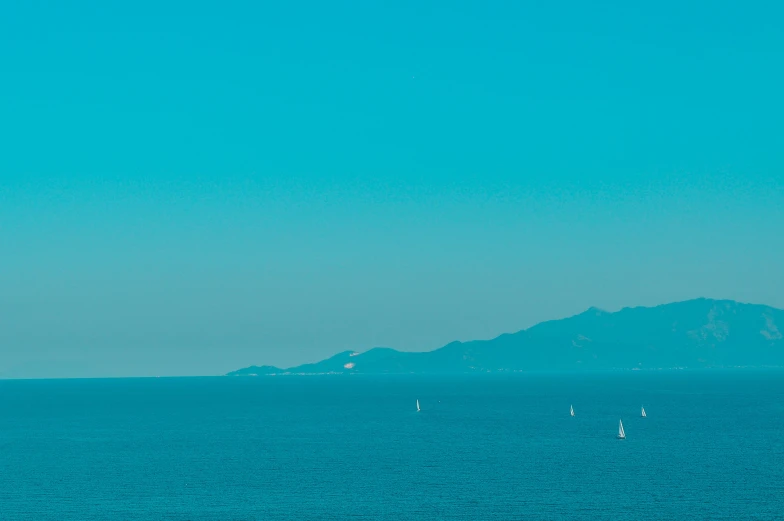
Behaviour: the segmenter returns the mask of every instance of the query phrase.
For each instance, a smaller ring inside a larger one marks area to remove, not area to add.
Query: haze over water
[[[446,377],[299,377],[0,381],[0,502],[3,520],[343,520],[694,519],[776,519],[784,509],[784,374],[780,371],[684,371]],[[624,419],[627,440],[615,440],[619,417]],[[649,417],[640,419],[640,405],[644,405]],[[569,405],[574,405],[576,417],[569,417]],[[414,411],[419,398],[423,412]]]

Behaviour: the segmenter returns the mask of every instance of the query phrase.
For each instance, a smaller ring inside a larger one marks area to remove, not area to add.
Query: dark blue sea
[[[0,381],[0,520],[522,520],[784,519],[784,372],[736,370],[444,377],[364,377],[352,376]],[[627,440],[616,440],[619,418],[623,418]],[[416,413],[415,400],[420,399],[422,412]],[[649,417],[639,417],[642,404]]]

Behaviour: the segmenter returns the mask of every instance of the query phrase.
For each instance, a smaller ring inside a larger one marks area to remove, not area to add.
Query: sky
[[[727,298],[784,308],[784,32],[780,28],[784,6],[777,2],[578,2],[370,2],[140,2],[11,2],[0,17],[0,343],[0,378],[217,375],[250,364],[288,366],[321,359],[337,352],[387,346],[405,350],[431,350],[452,341],[489,338],[597,306],[609,310],[702,297]]]

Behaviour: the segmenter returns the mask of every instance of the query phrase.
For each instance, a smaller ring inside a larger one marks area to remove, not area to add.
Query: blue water
[[[782,519],[784,515],[784,373],[775,371],[681,372],[445,377],[297,377],[23,381],[0,381],[0,520],[376,520],[665,519]],[[616,440],[618,418],[623,418],[628,439]],[[639,418],[640,404],[645,406],[649,418]],[[415,399],[421,401],[423,412],[415,413]],[[568,417],[570,403],[577,417]]]

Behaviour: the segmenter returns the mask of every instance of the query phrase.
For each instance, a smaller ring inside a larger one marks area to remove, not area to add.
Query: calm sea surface
[[[685,371],[464,377],[303,377],[0,381],[0,520],[383,520],[784,519],[784,371]],[[623,418],[627,440],[615,440],[619,418]],[[640,405],[644,405],[649,417],[640,418]],[[415,399],[421,400],[422,412],[415,412]],[[571,403],[577,416],[568,416]]]

